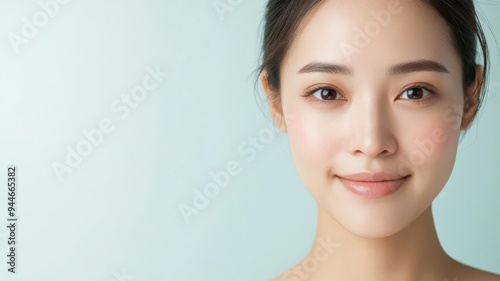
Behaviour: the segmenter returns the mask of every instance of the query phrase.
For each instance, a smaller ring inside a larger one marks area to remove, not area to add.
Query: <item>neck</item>
[[[295,273],[301,280],[305,278],[311,280],[430,280],[454,280],[452,266],[454,262],[444,251],[439,242],[434,223],[431,206],[410,225],[401,231],[389,237],[372,239],[358,236],[348,231],[322,209],[318,209],[318,228],[313,246],[308,256],[295,268]]]

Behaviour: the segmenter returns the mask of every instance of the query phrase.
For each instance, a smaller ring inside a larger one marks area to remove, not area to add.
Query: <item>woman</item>
[[[440,245],[433,220],[431,204],[447,182],[454,165],[460,133],[469,128],[481,104],[488,67],[488,52],[484,35],[478,21],[472,0],[405,0],[270,0],[267,5],[260,81],[277,128],[288,135],[292,155],[300,178],[318,204],[318,221],[315,241],[308,255],[300,262],[274,280],[358,280],[487,281],[500,280],[500,276],[467,266],[449,257]],[[476,63],[477,41],[484,52],[482,66]]]

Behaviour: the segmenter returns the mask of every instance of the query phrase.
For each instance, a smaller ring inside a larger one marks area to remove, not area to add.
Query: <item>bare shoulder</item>
[[[482,270],[463,264],[459,264],[459,266],[458,270],[459,274],[455,279],[456,280],[449,280],[452,281],[500,281],[500,275]]]
[[[293,268],[285,272],[284,272],[278,276],[275,277],[270,280],[273,281],[296,281],[309,280],[313,280],[310,275],[304,275],[304,273],[299,273],[295,272],[295,274],[292,270]]]
[[[500,281],[500,275],[493,273],[485,271],[462,264],[460,267],[459,273],[452,279],[445,279],[445,281]],[[271,279],[271,281],[288,281],[303,280],[290,274],[290,272],[286,272],[282,274]]]
[[[270,280],[273,281],[280,281],[291,280],[289,281],[294,280],[298,280],[296,279],[290,279],[291,277],[289,275],[290,272],[288,271],[281,274],[282,275],[277,276]]]
[[[457,273],[453,278],[449,279],[445,279],[444,281],[500,281],[500,275],[469,266],[454,260],[453,271]],[[271,281],[294,281],[305,280],[301,278],[293,273],[291,269],[286,272],[282,273],[282,274],[271,279]]]
[[[468,276],[464,278],[464,281],[468,280],[487,281],[500,281],[500,275],[493,273],[484,271],[477,269],[471,269],[471,271],[469,275],[465,275]]]

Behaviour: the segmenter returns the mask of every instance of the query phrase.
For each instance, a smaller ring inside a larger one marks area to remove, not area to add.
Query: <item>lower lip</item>
[[[388,181],[372,182],[353,181],[338,177],[343,184],[346,188],[354,193],[362,196],[368,198],[381,198],[389,195],[399,190],[409,177],[407,177],[397,180]]]

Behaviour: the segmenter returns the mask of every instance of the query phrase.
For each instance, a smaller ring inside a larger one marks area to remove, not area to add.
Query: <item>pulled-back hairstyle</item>
[[[463,72],[464,106],[464,111],[471,115],[470,123],[472,123],[481,105],[485,95],[489,68],[489,54],[486,39],[475,8],[473,0],[411,0],[415,1],[421,1],[431,6],[447,23],[454,46],[460,58]],[[326,0],[269,0],[266,7],[262,47],[262,62],[257,71],[259,75],[265,71],[270,91],[268,101],[281,111],[280,86],[280,69],[294,39],[309,15]],[[478,52],[478,45],[481,49],[483,57],[483,77],[480,81],[476,93],[480,95],[479,99],[476,97],[467,95],[467,89],[476,81],[476,59]],[[476,99],[479,104],[474,104]],[[472,113],[470,109],[474,109]]]

